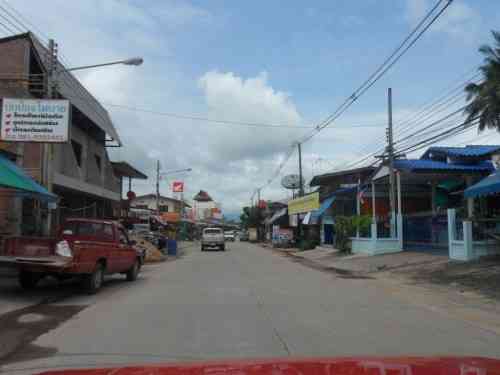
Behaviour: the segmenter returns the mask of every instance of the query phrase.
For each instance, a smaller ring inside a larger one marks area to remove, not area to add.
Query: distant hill
[[[240,222],[240,213],[226,213],[228,214],[224,214],[224,218],[227,220],[233,221]]]

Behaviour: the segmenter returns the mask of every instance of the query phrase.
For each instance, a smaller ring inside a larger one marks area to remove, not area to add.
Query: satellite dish
[[[300,187],[300,179],[299,175],[293,174],[289,175],[287,175],[282,178],[281,183],[282,186],[287,189],[299,189]]]

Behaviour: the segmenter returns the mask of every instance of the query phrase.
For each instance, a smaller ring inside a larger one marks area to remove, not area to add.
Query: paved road
[[[202,252],[193,246],[179,260],[146,267],[139,280],[133,283],[125,283],[121,277],[112,278],[97,296],[73,295],[68,297],[71,286],[59,298],[0,319],[1,333],[15,329],[33,333],[25,346],[14,355],[3,359],[2,371],[47,367],[89,366],[100,363],[104,364],[217,358],[287,356],[310,356],[432,354],[476,355],[500,357],[500,336],[461,320],[453,319],[428,307],[411,304],[388,293],[375,279],[345,279],[307,267],[268,249],[245,243],[233,243],[227,252]]]

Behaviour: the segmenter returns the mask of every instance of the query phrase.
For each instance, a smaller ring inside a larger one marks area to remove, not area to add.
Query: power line
[[[164,112],[146,109],[111,103],[101,102],[105,106],[118,108],[131,111],[147,113],[155,115],[189,120],[210,122],[227,125],[236,125],[256,127],[302,129],[307,129],[316,128],[313,126],[287,125],[281,124],[259,123],[238,121],[236,120],[224,120],[204,117],[196,115],[182,114],[168,112]],[[377,127],[383,126],[383,124],[372,124],[370,125],[356,124],[347,126],[344,129],[356,128]]]
[[[33,30],[37,31],[39,35],[46,39],[47,42],[49,38],[49,37],[40,30],[37,26],[24,16],[17,10],[6,0],[2,0],[5,5],[5,6],[9,8],[9,10],[5,9],[4,7],[0,5],[0,9],[3,9],[5,13],[6,13],[12,17],[12,18],[17,19],[20,24],[27,30],[30,28],[26,27],[26,24],[30,25]],[[15,15],[11,14],[14,13]]]
[[[439,0],[437,4],[432,8],[410,34],[391,56],[382,66],[377,69],[375,74],[372,74],[371,78],[367,80],[352,94],[342,103],[340,107],[321,124],[316,127],[316,132],[312,133],[299,142],[302,143],[307,142],[322,130],[334,121],[348,109],[352,104],[385,75],[385,74],[395,63],[399,61],[404,54],[417,42],[428,29],[444,12],[451,4],[453,0],[446,0],[446,3],[430,21],[417,33],[416,37],[412,40],[399,52],[402,48],[425,22],[431,17],[434,12],[445,0]],[[392,61],[388,64],[387,66],[388,61]]]
[[[417,129],[422,130],[423,126],[419,126],[418,122],[425,121],[432,118],[439,113],[461,100],[462,97],[457,98],[457,94],[453,95],[457,90],[462,90],[473,79],[478,77],[478,72],[465,81],[456,86],[456,81],[447,86],[445,90],[448,90],[443,94],[438,96],[428,101],[418,109],[416,113],[409,116],[403,121],[406,122],[407,126],[400,130],[397,135],[401,136],[413,130]],[[345,163],[340,166],[340,168],[359,164],[375,156],[384,152],[385,148],[384,142],[379,141],[365,145],[358,153],[360,155],[367,151],[372,147],[378,146],[377,150],[370,153],[362,158],[350,163]],[[461,80],[465,76],[469,75],[472,71],[478,68],[475,66],[460,77]],[[458,96],[462,96],[465,100],[465,95],[463,91],[458,93]],[[453,87],[451,91],[447,89]],[[400,142],[403,140],[401,139],[396,142]]]
[[[471,77],[467,77],[474,71],[479,68],[475,65],[473,68],[468,70],[457,79],[448,85],[443,89],[444,93],[440,94],[425,102],[413,113],[407,116],[403,119],[400,119],[395,122],[395,131],[397,136],[401,136],[413,130],[419,125],[417,123],[431,118],[439,112],[441,112],[450,105],[460,100],[459,98],[455,99],[457,95],[452,95],[458,90],[462,90],[458,93],[465,98],[465,94],[462,92],[464,87],[479,75],[478,72]],[[356,152],[360,156],[374,147],[382,147],[382,150],[378,150],[373,153],[373,155],[383,152],[385,143],[384,137],[379,137],[377,141],[366,144]],[[469,78],[464,82],[461,81],[465,77]],[[343,163],[340,167],[347,164],[349,163]],[[365,160],[370,157],[362,159]],[[453,101],[453,103],[448,102]],[[438,111],[436,110],[442,108]]]

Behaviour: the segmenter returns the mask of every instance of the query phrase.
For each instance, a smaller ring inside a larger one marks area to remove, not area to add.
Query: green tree
[[[240,216],[241,224],[243,228],[256,227],[260,225],[262,220],[263,220],[263,215],[262,210],[256,207],[244,207],[243,210],[242,214]]]
[[[482,131],[486,128],[494,128],[500,131],[500,37],[500,32],[496,31],[491,31],[495,42],[494,46],[484,45],[479,48],[479,52],[485,56],[483,65],[479,67],[484,79],[479,83],[470,83],[464,88],[467,95],[467,99],[470,103],[466,107],[465,111],[467,115],[467,122],[471,122],[477,119],[479,120],[479,130]]]

